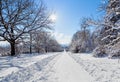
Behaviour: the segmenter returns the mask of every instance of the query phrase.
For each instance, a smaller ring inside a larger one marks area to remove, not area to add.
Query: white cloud
[[[70,35],[66,35],[62,33],[54,32],[53,35],[57,41],[61,44],[69,44],[71,41],[71,36]]]

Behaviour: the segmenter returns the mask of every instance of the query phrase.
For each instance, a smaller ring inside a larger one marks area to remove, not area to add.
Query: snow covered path
[[[0,82],[93,82],[93,78],[80,66],[81,65],[77,63],[69,54],[69,53],[64,52],[62,53],[55,53],[56,55],[53,54],[53,55],[47,57],[42,59],[41,61],[41,59],[37,61],[31,65],[19,70],[19,71],[13,73],[5,77]]]
[[[67,52],[66,54],[65,51],[62,55],[57,61],[51,70],[51,72],[49,72],[49,76],[51,76],[47,79],[48,80],[44,82],[92,82],[93,78],[81,67],[77,62],[76,64],[76,61],[69,56]]]

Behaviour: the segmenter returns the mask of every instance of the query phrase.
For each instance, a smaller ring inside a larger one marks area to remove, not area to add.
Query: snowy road
[[[22,55],[19,57],[13,57],[15,58],[9,57],[0,57],[0,82],[120,82],[120,62],[118,62],[119,59],[98,58],[94,58],[91,54],[79,54],[81,53],[76,54],[68,52],[58,52],[54,53],[49,53],[41,55],[34,55],[34,54],[30,56],[30,54],[26,55]]]
[[[93,78],[83,69],[82,68],[77,62],[76,64],[76,61],[69,56],[68,53],[64,52],[63,54],[62,52],[62,55],[57,61],[51,70],[51,72],[49,72],[49,76],[51,76],[47,79],[48,80],[44,82],[92,82]]]
[[[30,65],[30,66],[18,71],[18,72],[13,73],[5,77],[1,82],[93,82],[93,78],[79,65],[81,64],[76,63],[76,62],[69,54],[69,53],[64,52],[62,53],[56,53],[56,55],[51,56],[39,61],[38,61],[32,65]]]

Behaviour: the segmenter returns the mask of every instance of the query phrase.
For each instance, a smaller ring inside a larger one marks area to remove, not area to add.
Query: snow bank
[[[87,54],[71,54],[70,52],[70,55],[73,59],[74,57],[74,60],[82,66],[91,76],[95,78],[94,82],[120,82],[120,64],[119,59],[115,59],[101,58],[95,58],[91,56],[93,55]]]

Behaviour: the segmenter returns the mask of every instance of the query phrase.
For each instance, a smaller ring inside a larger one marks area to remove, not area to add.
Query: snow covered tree
[[[35,51],[39,53],[40,52],[46,52],[44,53],[51,52],[60,51],[61,49],[61,47],[57,41],[52,37],[50,32],[42,30],[38,30],[40,31],[35,31],[35,33],[33,33],[33,37],[34,35],[33,40],[33,46]]]
[[[108,0],[106,5],[105,10],[106,14],[104,18],[104,22],[101,24],[100,24],[102,28],[98,37],[100,41],[99,46],[94,50],[95,56],[99,56],[100,54],[100,57],[102,53],[103,55],[103,53],[112,57],[112,56],[117,55],[115,54],[120,52],[120,48],[115,46],[117,45],[116,44],[118,44],[118,46],[120,46],[119,41],[120,43],[120,26],[119,28],[120,24],[120,0]],[[116,54],[118,55],[120,54]]]
[[[16,40],[20,38],[22,35],[31,31],[34,30],[41,28],[45,28],[49,27],[50,22],[49,20],[49,16],[47,15],[46,8],[42,1],[39,2],[39,0],[37,4],[35,0],[0,0],[0,37],[5,40],[9,42],[11,47],[11,56],[14,56],[16,54],[15,51]]]
[[[75,53],[82,52],[88,52],[92,51],[93,47],[92,44],[92,40],[90,30],[88,29],[89,25],[88,23],[89,19],[90,18],[82,18],[81,23],[80,27],[81,25],[81,30],[76,32],[73,36],[72,41],[70,46],[70,50],[73,52],[77,52]]]
[[[61,45],[53,38],[51,37],[49,41],[48,48],[48,52],[60,52],[62,49]]]
[[[35,31],[35,33],[33,33],[33,37],[34,35],[33,40],[33,46],[35,50],[39,53],[40,51],[45,52],[47,52],[48,42],[50,38],[50,36],[48,32],[44,31]]]
[[[70,51],[77,53],[79,52],[80,48],[80,42],[81,38],[80,40],[81,32],[79,31],[77,32],[73,35],[73,36],[70,46]]]
[[[71,51],[76,53],[81,52],[88,52],[92,51],[92,47],[91,42],[92,44],[91,40],[92,42],[91,37],[89,30],[84,30],[86,31],[78,31],[74,34],[71,42],[70,49]],[[86,37],[84,37],[85,34]]]

